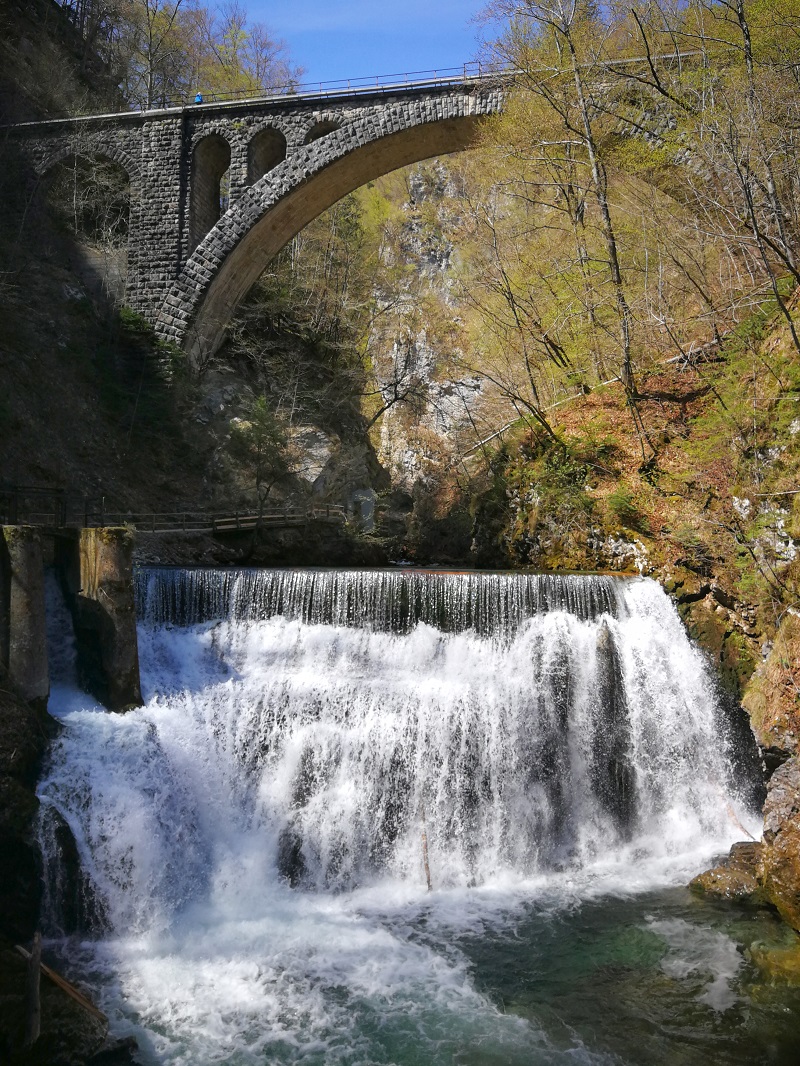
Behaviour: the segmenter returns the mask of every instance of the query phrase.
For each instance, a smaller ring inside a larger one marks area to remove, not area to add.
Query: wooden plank
[[[49,980],[60,988],[86,1011],[98,1019],[107,1024],[109,1019],[86,997],[66,979],[45,964],[40,962],[40,970]],[[32,959],[32,954],[20,945],[16,945],[16,949],[21,956],[27,960]]]

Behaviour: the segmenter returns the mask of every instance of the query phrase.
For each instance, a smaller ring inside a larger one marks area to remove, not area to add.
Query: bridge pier
[[[0,662],[14,687],[21,697],[36,706],[46,709],[50,688],[48,667],[43,555],[41,540],[37,530],[29,526],[5,526],[0,529]]]
[[[82,686],[112,711],[123,711],[142,705],[132,570],[133,536],[127,528],[85,528],[80,530],[76,538],[63,542],[58,549],[56,560],[73,618],[77,647],[79,680]]]

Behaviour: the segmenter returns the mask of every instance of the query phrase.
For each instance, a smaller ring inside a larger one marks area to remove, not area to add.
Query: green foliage
[[[633,493],[624,484],[620,484],[608,498],[607,503],[611,516],[623,526],[629,529],[644,532],[648,529],[646,520],[642,515]]]
[[[123,305],[119,310],[119,321],[124,331],[134,336],[153,337],[153,329],[143,316],[126,305]]]
[[[255,488],[260,508],[264,506],[274,486],[286,478],[289,474],[288,443],[285,429],[268,404],[263,394],[255,399],[248,410],[246,419],[233,424],[228,446],[230,457],[246,471]]]
[[[562,547],[575,536],[581,538],[588,533],[595,503],[586,491],[587,467],[581,459],[572,454],[564,444],[543,434],[533,433],[500,470],[511,512],[506,536],[511,554],[519,562],[529,562],[537,556],[543,538]]]
[[[740,547],[736,550],[734,563],[737,571],[737,587],[742,597],[746,599],[756,599],[758,594],[763,590],[763,584],[754,562],[752,554],[744,548]]]
[[[765,301],[748,317],[725,337],[722,353],[724,358],[705,372],[704,378],[713,389],[717,402],[708,406],[695,422],[692,437],[683,447],[701,470],[712,471],[727,462],[735,481],[742,485],[762,484],[766,476],[773,477],[779,474],[788,459],[772,454],[777,439],[789,440],[788,427],[796,415],[795,398],[800,398],[800,358],[787,338],[764,352],[764,341],[780,321],[775,300]]]

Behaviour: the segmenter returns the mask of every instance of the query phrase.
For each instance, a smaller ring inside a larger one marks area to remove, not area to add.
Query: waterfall
[[[625,583],[617,578],[581,575],[521,575],[417,571],[277,570],[163,570],[140,570],[135,578],[139,613],[150,625],[168,623],[190,625],[209,620],[254,621],[280,615],[307,623],[366,627],[404,634],[420,623],[455,632],[471,629],[482,635],[507,635],[533,615],[560,609],[585,621],[607,613],[615,616],[620,610]]]
[[[603,881],[632,884],[683,878],[701,858],[737,839],[730,808],[746,819],[721,727],[714,685],[701,653],[691,644],[669,599],[653,581],[599,577],[387,572],[152,569],[138,573],[139,637],[146,707],[124,715],[70,709],[40,791],[44,810],[70,827],[102,924],[118,937],[174,938],[182,928],[188,944],[215,924],[305,907],[304,915],[365,893],[425,892],[421,832],[426,831],[435,897],[538,884]],[[48,867],[58,866],[57,832],[42,833]],[[194,1062],[164,1053],[157,1061]]]

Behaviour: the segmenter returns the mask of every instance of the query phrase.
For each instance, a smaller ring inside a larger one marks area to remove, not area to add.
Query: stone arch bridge
[[[294,95],[21,124],[4,131],[18,146],[37,176],[44,178],[58,163],[74,156],[109,159],[126,170],[131,188],[126,302],[148,320],[161,338],[180,344],[196,364],[217,350],[235,308],[275,254],[316,217],[354,189],[397,168],[435,156],[462,150],[473,142],[479,119],[502,110],[504,85],[495,78],[477,77],[423,82],[327,95]],[[227,173],[230,198],[222,211],[219,186]]]

